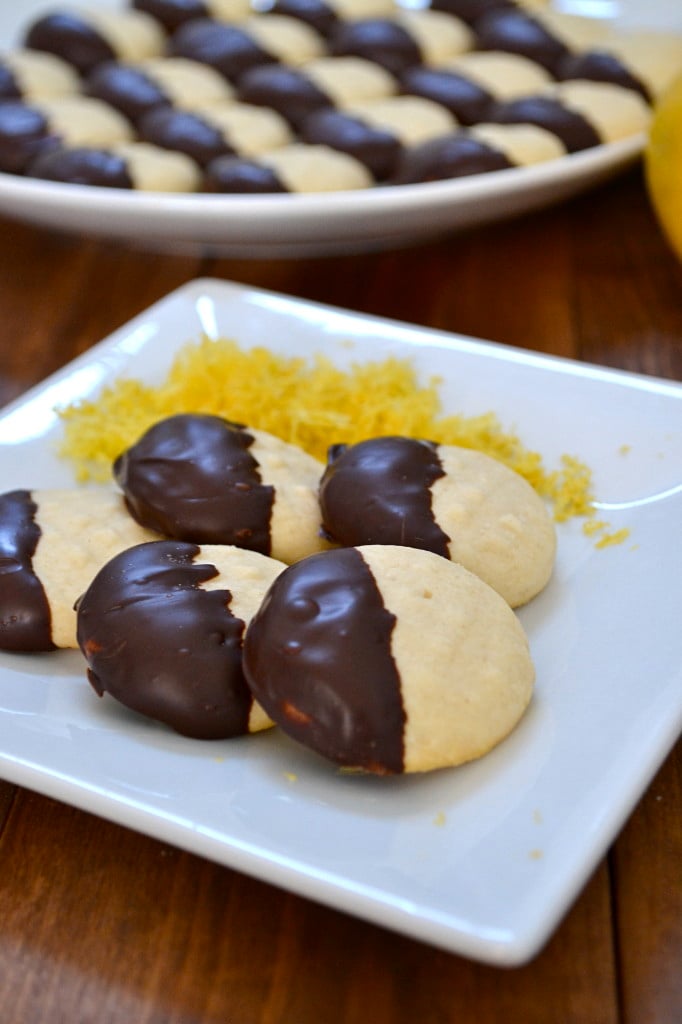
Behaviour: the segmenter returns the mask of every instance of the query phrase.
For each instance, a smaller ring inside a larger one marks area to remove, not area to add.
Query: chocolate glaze
[[[43,151],[54,148],[58,145],[58,138],[50,130],[48,122],[44,114],[36,108],[24,103],[8,101],[0,105],[0,172],[22,174],[31,162]]]
[[[333,7],[321,0],[276,0],[271,10],[274,13],[290,16],[305,22],[327,38],[337,27],[340,20]]]
[[[142,70],[114,62],[108,62],[99,66],[89,75],[85,84],[86,93],[107,103],[115,108],[135,125],[144,114],[159,107],[171,107],[171,101],[160,86]]]
[[[243,674],[241,645],[245,622],[232,614],[229,607],[232,596],[229,590],[204,590],[200,585],[218,574],[214,565],[192,563],[201,550],[196,545],[172,541],[155,541],[128,548],[101,569],[77,605],[77,641],[88,663],[88,679],[99,696],[107,692],[127,707],[166,724],[183,735],[204,739],[224,738],[247,733],[252,698]]]
[[[273,720],[291,737],[339,764],[383,774],[398,773],[404,769],[404,730],[406,718],[402,700],[400,676],[391,652],[391,636],[397,619],[386,609],[377,583],[359,551],[348,548],[313,555],[288,568],[276,579],[247,630],[244,645],[244,669],[253,694]]]
[[[430,5],[432,9],[446,12],[460,18],[470,24],[474,23],[483,16],[493,10],[504,8],[514,8],[514,0],[431,0]]]
[[[599,145],[602,141],[597,131],[585,117],[562,104],[559,100],[542,96],[531,96],[495,105],[489,117],[489,121],[504,124],[514,124],[523,123],[535,125],[553,133],[563,142],[568,152],[574,152]]]
[[[21,99],[22,92],[13,72],[11,68],[0,59],[0,101]]]
[[[300,127],[300,138],[310,144],[322,144],[351,155],[366,166],[378,182],[391,176],[401,155],[403,147],[399,139],[388,130],[376,127],[366,122],[362,118],[333,109],[319,110],[306,119]]]
[[[494,100],[489,92],[465,75],[444,69],[417,66],[407,70],[400,78],[401,91],[406,94],[420,96],[438,103],[452,113],[460,124],[469,125],[484,121]]]
[[[595,50],[582,53],[569,54],[560,61],[556,70],[557,79],[564,80],[580,79],[614,84],[637,92],[648,102],[652,102],[652,96],[644,83],[624,64],[614,55],[604,51]]]
[[[208,17],[190,21],[181,26],[173,36],[170,47],[173,55],[185,57],[211,66],[231,82],[236,83],[243,74],[251,68],[263,64],[278,63],[277,58],[260,46],[258,42],[244,30],[238,27],[221,23]]]
[[[35,519],[37,507],[29,490],[16,490],[0,495],[0,650],[40,652],[54,650],[55,646],[52,641],[50,609],[43,586],[33,570],[33,558],[42,532]]]
[[[333,102],[303,70],[272,64],[253,68],[241,77],[237,91],[238,99],[244,103],[267,107],[275,110],[295,128],[299,126],[307,116],[318,109],[333,106]]]
[[[205,17],[209,15],[208,7],[201,0],[133,0],[131,7],[148,14],[161,24],[167,33],[172,33],[187,21],[197,18]]]
[[[203,167],[218,156],[233,155],[234,150],[221,131],[200,115],[187,111],[174,109],[170,107],[159,107],[143,115],[138,124],[138,131],[141,139],[162,148],[183,153],[190,157]]]
[[[117,154],[87,147],[80,147],[72,149],[60,149],[47,151],[30,164],[26,173],[32,177],[58,182],[124,189],[134,189],[134,184],[128,170],[125,160]]]
[[[525,56],[535,61],[553,73],[560,60],[568,54],[568,49],[563,42],[542,25],[540,21],[521,10],[512,7],[492,11],[480,18],[475,25],[476,49],[505,51]]]
[[[513,166],[506,155],[474,137],[459,133],[432,140],[404,152],[403,157],[392,180],[393,184],[407,184],[449,179],[506,169]]]
[[[323,527],[329,538],[345,545],[392,544],[425,549],[449,558],[447,536],[434,520],[431,504],[431,487],[444,473],[435,443],[403,437],[388,436],[370,439],[351,446],[336,445],[329,448],[327,466],[320,482],[319,497]]]
[[[95,26],[76,13],[51,13],[39,19],[30,26],[25,36],[24,45],[29,48],[49,52],[58,56],[72,65],[83,74],[87,74],[99,63],[115,59],[117,55],[109,41],[102,36]]]
[[[341,23],[339,27],[332,35],[330,41],[331,52],[335,55],[351,55],[361,57],[379,64],[397,77],[408,68],[422,62],[422,55],[416,40],[403,26],[389,19],[374,18],[355,22]]]
[[[253,160],[234,157],[220,157],[213,161],[205,168],[203,191],[213,193],[255,194],[274,193],[285,193],[289,191],[273,169]]]
[[[262,484],[257,462],[248,451],[254,439],[242,426],[212,415],[179,414],[165,419],[154,425],[131,447],[116,459],[113,469],[115,478],[124,493],[128,509],[138,522],[166,536],[197,543],[229,544],[266,554],[271,551],[270,524],[275,488]]]

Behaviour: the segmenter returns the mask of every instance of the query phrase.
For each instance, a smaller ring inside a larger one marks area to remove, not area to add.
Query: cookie
[[[558,158],[566,154],[566,149],[557,136],[539,127],[527,124],[484,124],[474,124],[466,130],[433,140],[403,153],[392,180],[393,184],[406,184],[442,180],[530,165]]]
[[[484,755],[510,733],[521,718],[532,696],[534,670],[525,633],[511,609],[491,588],[465,569],[428,551],[374,545],[321,553],[289,567],[276,579],[247,630],[244,645],[244,668],[251,690],[268,715],[289,736],[340,766],[381,774],[411,773],[455,766]]]
[[[168,151],[140,141],[121,144],[106,150],[86,147],[64,148],[46,151],[30,164],[26,173],[31,177],[65,183],[166,193],[186,193],[198,191],[202,182],[199,166],[184,154]]]
[[[299,68],[272,64],[254,68],[241,77],[237,96],[244,103],[261,105],[274,109],[294,127],[300,126],[307,116],[318,109],[343,108],[356,102],[383,99],[397,92],[396,80],[377,64],[356,57],[322,57]]]
[[[319,498],[323,527],[332,541],[349,547],[370,544],[403,545],[427,550],[459,563],[490,585],[513,607],[524,604],[544,588],[552,572],[556,546],[555,530],[544,504],[532,487],[519,475],[491,457],[477,451],[408,438],[391,436],[375,438],[351,446],[339,445],[330,447],[327,466],[320,483]]]
[[[459,20],[441,12],[426,10],[404,11],[397,12],[393,17],[364,19],[360,21],[343,23],[331,36],[330,47],[333,55],[353,55],[378,63],[392,74],[399,76],[412,66],[423,64],[437,64],[472,47],[473,38],[469,29]]]
[[[207,166],[204,183],[206,191],[220,193],[310,193],[344,191],[368,188],[374,183],[371,174],[364,164],[350,155],[327,146],[302,143],[293,143],[288,146],[263,154],[256,160],[227,157],[219,157]]]
[[[5,569],[0,575],[0,649],[19,651],[45,651],[76,646],[76,619],[74,603],[103,564],[124,548],[154,538],[155,534],[142,528],[130,518],[118,493],[105,490],[17,490],[0,495],[0,558]]]
[[[118,62],[108,62],[97,67],[87,78],[85,89],[88,94],[105,102],[118,110],[135,125],[145,114],[160,107],[170,107],[182,110],[191,110],[210,105],[229,103],[234,97],[234,90],[220,74],[206,65],[180,58],[156,58],[136,64],[126,64]]]
[[[78,94],[80,90],[80,79],[71,66],[52,54],[25,49],[17,49],[0,55],[0,101],[9,100],[31,100]]]
[[[301,138],[308,143],[325,145],[348,154],[365,165],[377,181],[385,180],[392,175],[403,150],[419,145],[430,139],[450,134],[457,124],[451,113],[442,105],[418,96],[397,96],[388,99],[352,105],[343,111],[319,110],[304,121],[300,130]]]
[[[139,523],[165,536],[201,544],[232,544],[290,563],[326,546],[320,534],[320,516],[315,493],[323,467],[318,461],[298,447],[268,434],[211,415],[179,414],[158,422],[114,462],[113,473],[122,490],[130,513]]]
[[[55,99],[34,100],[30,104],[17,101],[0,104],[0,170],[9,173],[22,173],[38,155],[61,146],[82,146],[104,147],[132,139],[132,129],[127,120],[117,111],[96,99],[79,96],[68,96]]]
[[[242,644],[245,627],[261,603],[264,593],[284,567],[273,559],[252,552],[230,547],[201,547],[185,542],[160,540],[128,548],[102,567],[79,600],[77,611],[77,639],[88,665],[88,679],[99,697],[107,693],[128,708],[167,725],[183,735],[200,739],[229,738],[264,729],[273,724],[254,700],[245,680],[242,665]]]
[[[120,60],[136,61],[163,55],[165,46],[165,35],[159,24],[146,13],[126,8],[91,7],[86,9],[73,8],[48,14],[39,18],[28,27],[23,44],[28,48],[49,52],[69,63],[81,74],[86,74],[103,61]]]
[[[682,39],[679,35],[650,32],[639,32],[621,33],[613,31],[599,40],[598,44],[587,49],[566,55],[557,68],[557,77],[561,79],[580,79],[607,82],[637,91],[649,102],[655,101],[671,84],[675,77],[682,72]]]
[[[490,121],[505,124],[532,124],[556,135],[571,153],[647,131],[652,111],[645,100],[635,91],[607,83],[575,80],[556,84],[547,88],[544,93],[498,104],[490,112]]]
[[[232,83],[237,83],[242,75],[252,68],[265,64],[280,63],[297,66],[322,56],[325,51],[321,36],[312,29],[297,19],[265,14],[234,25],[224,24],[208,18],[186,22],[172,37],[170,47],[172,55],[188,58],[211,66]]]
[[[340,23],[384,16],[393,13],[395,9],[394,0],[275,0],[268,8],[271,12],[298,18],[308,24],[323,36],[328,37],[338,28]]]
[[[537,93],[551,83],[552,77],[540,64],[518,54],[489,51],[469,51],[446,62],[443,66],[445,70],[455,73],[476,84],[495,100],[508,100]]]
[[[145,114],[137,125],[141,139],[156,146],[186,154],[202,167],[219,156],[232,155],[250,157],[288,144],[292,138],[288,123],[274,111],[263,107],[236,102],[197,108],[189,112],[160,107]]]
[[[132,0],[132,7],[147,14],[155,19],[167,33],[172,34],[184,23],[194,19],[208,17],[222,22],[235,23],[247,18],[251,12],[250,0]]]
[[[545,26],[534,14],[511,6],[491,10],[476,21],[474,28],[475,42],[473,49],[508,52],[521,55],[535,62],[554,75],[559,62],[572,51],[568,44],[549,25]]]

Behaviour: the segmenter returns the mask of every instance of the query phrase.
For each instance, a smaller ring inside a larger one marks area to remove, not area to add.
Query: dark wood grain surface
[[[682,1016],[682,748],[678,745],[661,769],[622,832],[547,946],[531,963],[517,969],[498,969],[470,962],[325,908],[28,791],[0,782],[0,1024],[365,1024],[507,1024],[678,1024]],[[653,220],[638,171],[563,206],[411,250],[329,259],[262,262],[223,260],[203,254],[161,255],[138,248],[52,233],[0,219],[0,405],[11,400],[182,283],[202,275],[230,279],[360,311],[492,339],[501,343],[678,380],[682,379],[682,269],[667,249]]]

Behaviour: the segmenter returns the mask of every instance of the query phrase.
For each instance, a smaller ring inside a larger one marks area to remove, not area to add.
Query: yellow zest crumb
[[[433,824],[438,827],[443,827],[446,823],[446,817],[445,813],[441,811],[437,814],[433,820]]]
[[[352,443],[374,436],[401,434],[479,450],[501,461],[524,477],[553,507],[556,521],[593,514],[591,470],[575,456],[563,455],[559,469],[547,470],[540,454],[525,447],[515,433],[504,429],[493,411],[474,416],[442,415],[437,378],[420,384],[410,360],[394,358],[353,364],[347,371],[337,367],[322,353],[308,359],[278,355],[262,347],[242,349],[235,341],[203,339],[180,349],[164,381],[154,387],[133,379],[118,378],[94,400],[75,403],[58,411],[65,428],[59,454],[73,462],[78,482],[110,480],[113,460],[156,421],[178,412],[212,413],[263,430],[298,445],[323,461],[330,443]]]
[[[542,814],[540,810],[536,809],[533,813],[533,820],[535,824],[542,824],[543,820]]]
[[[630,535],[630,530],[627,528],[623,528],[610,534],[605,534],[596,542],[595,547],[599,549],[623,543]]]
[[[583,524],[582,529],[583,533],[587,536],[592,536],[599,532],[604,530],[608,527],[608,523],[606,521],[593,519],[589,519]]]
[[[618,451],[620,455],[627,455],[631,450],[631,445],[627,444],[623,444],[619,447]]]
[[[538,860],[542,859],[544,855],[542,850],[538,849],[534,849],[529,852],[529,858],[533,860]]]
[[[285,771],[284,776],[288,782],[293,783],[297,782],[298,778],[296,774],[291,772]]]

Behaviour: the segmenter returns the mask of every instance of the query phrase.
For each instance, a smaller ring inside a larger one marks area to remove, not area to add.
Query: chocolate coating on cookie
[[[504,8],[515,8],[514,0],[431,0],[430,7],[435,10],[451,14],[469,23],[473,24],[485,15],[492,11]]]
[[[528,57],[552,72],[569,51],[565,44],[535,18],[521,10],[511,7],[491,11],[476,22],[474,29],[476,37],[476,49],[491,50],[515,53]]]
[[[396,617],[388,611],[369,568],[356,549],[348,548],[312,556],[285,570],[276,580],[249,626],[244,643],[244,669],[252,691],[265,710],[286,733],[336,763],[355,766],[383,774],[403,771],[405,714],[401,698],[399,674],[391,652],[391,637]]]
[[[560,80],[572,80],[577,79],[615,84],[639,93],[648,102],[652,102],[652,97],[648,88],[617,56],[604,51],[594,50],[582,53],[568,54],[557,64],[556,77]]]
[[[394,75],[399,75],[411,66],[421,63],[422,55],[419,47],[413,36],[400,24],[389,19],[376,18],[341,24],[331,38],[330,45],[332,53],[336,55],[351,55],[361,57],[379,64]]]
[[[290,191],[273,169],[255,160],[238,157],[219,157],[207,165],[204,176],[204,191],[210,193],[245,194],[285,193]]]
[[[193,414],[179,414],[165,419],[151,427],[138,441],[116,459],[113,469],[114,476],[124,494],[129,511],[138,522],[166,536],[201,543],[229,544],[266,554],[271,550],[270,523],[274,494],[274,488],[262,484],[257,462],[248,450],[255,438],[242,426],[216,416]]]
[[[203,0],[133,0],[131,6],[151,16],[162,25],[166,32],[171,34],[187,21],[210,16],[210,12]]]
[[[330,5],[321,0],[276,0],[271,9],[271,13],[289,16],[305,22],[324,36],[329,36],[339,26],[340,20],[337,14]]]
[[[471,79],[459,73],[445,69],[416,66],[407,70],[400,78],[401,91],[406,94],[419,96],[437,102],[451,112],[460,124],[469,125],[485,120],[494,101],[490,93]]]
[[[371,439],[351,446],[339,445],[330,447],[327,466],[320,483],[319,496],[323,526],[330,538],[344,545],[391,544],[425,549],[448,558],[448,537],[435,522],[431,506],[431,485],[444,473],[435,444],[410,438],[389,436]]]
[[[371,125],[360,117],[331,108],[314,113],[304,121],[300,129],[300,138],[308,144],[321,144],[350,155],[367,167],[377,181],[382,181],[391,176],[403,150],[402,145],[397,137],[390,131]]]
[[[102,62],[115,59],[117,55],[110,43],[94,25],[76,13],[60,12],[47,15],[33,23],[26,34],[24,42],[26,47],[51,53],[65,60],[85,75]]]
[[[22,96],[22,92],[17,81],[14,73],[10,67],[0,58],[0,101],[11,100],[20,100]]]
[[[134,185],[125,161],[120,155],[102,150],[84,147],[78,147],[73,149],[62,149],[50,150],[40,155],[29,165],[27,173],[32,177],[57,182],[123,189],[132,189]]]
[[[261,46],[252,35],[240,27],[221,23],[208,17],[187,22],[174,35],[170,46],[173,55],[195,60],[213,67],[231,82],[237,82],[242,75],[252,67],[272,63],[278,63],[277,58]]]
[[[184,153],[201,166],[220,156],[234,154],[234,150],[218,128],[200,115],[189,111],[182,111],[167,107],[160,107],[150,111],[141,118],[138,128],[141,139],[159,147]]]
[[[50,129],[47,117],[40,109],[26,103],[9,101],[0,105],[0,171],[7,173],[22,174],[38,155],[58,145],[58,138]]]
[[[49,651],[55,648],[52,638],[50,608],[43,586],[33,570],[33,558],[42,532],[35,518],[37,507],[29,490],[16,490],[0,495],[0,649],[14,651]]]
[[[120,554],[100,570],[78,604],[78,643],[87,661],[89,681],[100,696],[106,692],[131,709],[165,723],[183,735],[205,739],[224,738],[247,733],[252,698],[243,674],[241,644],[245,623],[230,612],[230,590],[202,590],[202,584],[219,574],[211,564],[195,564],[194,560],[201,550],[195,545],[173,541],[157,541],[135,546]]]
[[[406,184],[442,180],[507,169],[514,165],[504,153],[480,140],[463,133],[458,133],[429,141],[421,145],[404,151],[392,180],[393,184]]]
[[[575,152],[599,145],[603,141],[594,126],[581,114],[553,98],[541,96],[533,96],[498,104],[492,110],[488,120],[502,124],[531,124],[549,131],[559,138],[569,153]]]
[[[301,69],[296,69],[273,64],[252,68],[239,79],[238,97],[241,102],[270,108],[276,111],[295,127],[300,125],[308,115],[317,110],[333,105],[329,96]]]
[[[135,125],[146,113],[157,108],[171,106],[170,98],[164,93],[163,89],[142,70],[131,66],[114,62],[107,62],[97,67],[88,77],[85,88],[88,95],[95,97],[109,104],[118,110]]]

